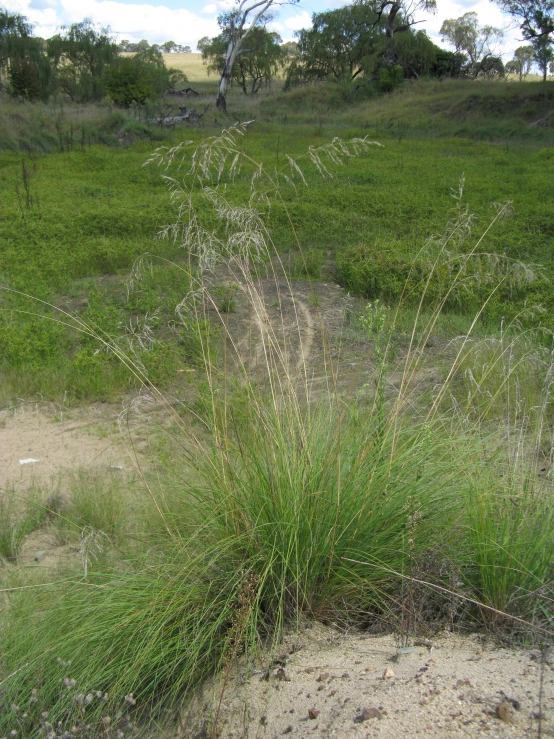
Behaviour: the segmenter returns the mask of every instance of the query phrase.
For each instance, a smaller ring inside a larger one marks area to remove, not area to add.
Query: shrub
[[[131,57],[119,57],[105,70],[102,82],[113,102],[127,108],[134,103],[141,105],[160,96],[169,89],[173,89],[187,82],[186,76],[179,70],[167,69],[163,60],[163,54],[152,49],[138,53]]]
[[[395,66],[384,67],[379,70],[378,81],[379,89],[383,92],[391,92],[401,84],[404,78],[404,69],[399,65],[393,65]]]

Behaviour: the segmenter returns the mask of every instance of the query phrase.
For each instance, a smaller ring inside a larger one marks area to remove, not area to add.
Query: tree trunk
[[[387,20],[386,31],[386,36],[388,39],[392,39],[394,35],[395,31],[394,26],[394,22],[397,15],[400,10],[400,6],[398,2],[393,2],[391,6]]]
[[[226,98],[228,87],[229,87],[230,77],[227,72],[227,65],[221,77],[219,85],[217,98],[216,103],[216,109],[223,114],[227,115],[227,111]]]

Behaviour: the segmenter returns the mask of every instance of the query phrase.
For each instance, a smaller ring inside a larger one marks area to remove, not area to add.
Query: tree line
[[[318,81],[344,82],[354,93],[365,86],[388,92],[406,78],[430,77],[479,78],[494,79],[509,73],[518,75],[521,81],[529,74],[532,64],[537,63],[546,78],[547,65],[552,63],[552,55],[540,54],[540,48],[551,48],[543,42],[517,48],[512,60],[505,65],[496,51],[503,37],[503,30],[490,26],[480,26],[476,12],[469,12],[458,18],[444,21],[440,30],[441,38],[455,49],[451,52],[434,44],[424,31],[414,29],[414,23],[398,12],[393,20],[379,16],[375,5],[363,2],[312,15],[312,27],[297,32],[297,41],[284,44],[277,33],[269,31],[265,25],[254,26],[250,31],[234,61],[230,81],[246,94],[256,94],[263,85],[268,86],[279,70],[285,73],[285,88]],[[222,75],[225,68],[230,32],[226,17],[220,19],[221,33],[213,38],[203,37],[197,46],[208,66],[208,72]]]
[[[205,37],[197,43],[210,72],[220,76],[217,107],[225,113],[227,91],[231,85],[237,86],[246,94],[255,94],[279,73],[284,75],[286,88],[321,81],[335,81],[355,95],[366,90],[391,91],[406,78],[435,77],[496,78],[512,72],[524,80],[535,62],[546,80],[548,70],[554,73],[554,0],[494,0],[505,10],[518,19],[523,37],[529,43],[517,49],[512,59],[505,66],[498,52],[503,33],[500,28],[479,25],[477,14],[471,11],[458,18],[444,21],[440,30],[441,37],[453,50],[449,51],[434,44],[424,31],[417,29],[414,14],[417,10],[434,10],[436,0],[403,0],[359,0],[342,8],[313,14],[311,28],[296,32],[297,41],[284,43],[278,34],[268,29],[275,0],[239,0],[231,10],[219,16],[220,33],[213,38]],[[162,53],[188,53],[191,49],[171,41],[151,45],[144,39],[136,43],[125,40],[118,43],[107,29],[99,28],[89,19],[62,29],[52,38],[45,40],[34,36],[32,26],[24,16],[0,9],[0,83],[11,95],[32,100],[45,99],[59,91],[78,102],[99,99],[106,95],[119,104],[142,103],[185,85],[187,79],[182,72],[166,67]],[[133,56],[122,56],[120,52],[132,52]]]
[[[187,79],[182,71],[166,67],[161,49],[147,44],[130,57],[120,56],[121,47],[107,29],[97,27],[89,18],[61,29],[59,33],[46,40],[33,35],[33,28],[25,16],[0,9],[0,85],[9,95],[33,101],[47,100],[50,96],[61,92],[76,102],[94,101],[109,96],[115,103],[127,107],[133,103],[143,104],[169,91],[173,91],[185,85]]]
[[[152,44],[151,46],[145,38],[140,41],[135,43],[128,40],[120,40],[118,47],[120,52],[134,52],[134,53],[146,51],[150,49],[164,53],[191,53],[192,51],[191,47],[187,45],[183,46],[171,40],[160,44]]]
[[[391,90],[405,78],[418,76],[484,78],[503,77],[506,72],[515,73],[522,79],[528,74],[533,63],[537,63],[545,80],[549,69],[553,73],[554,0],[495,0],[503,9],[518,20],[523,37],[530,44],[517,49],[512,60],[505,66],[497,50],[503,35],[502,30],[491,26],[479,26],[477,13],[469,12],[458,18],[446,20],[440,30],[441,37],[455,49],[450,52],[435,45],[424,32],[415,29],[417,11],[436,9],[436,0],[358,0],[340,9],[312,14],[312,28],[298,31],[295,44],[283,45],[278,35],[266,29],[278,0],[237,0],[235,6],[217,18],[221,31],[217,37],[200,39],[198,47],[208,64],[208,70],[219,73],[220,80],[216,106],[226,113],[226,97],[229,86],[236,83],[245,92],[257,92],[264,83],[269,84],[279,69],[286,67],[286,87],[330,79],[348,85],[353,92],[370,87],[384,91]]]

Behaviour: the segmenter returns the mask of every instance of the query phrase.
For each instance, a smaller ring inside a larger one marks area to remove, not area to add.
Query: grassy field
[[[239,150],[284,174],[290,171],[287,156],[297,158],[306,174],[306,185],[282,189],[283,202],[274,202],[267,222],[278,253],[294,253],[298,249],[287,222],[291,215],[301,247],[317,267],[358,294],[373,299],[397,300],[415,258],[418,270],[425,270],[424,258],[416,258],[428,238],[443,231],[456,206],[451,194],[465,177],[463,204],[475,216],[474,231],[486,228],[493,203],[512,202],[512,215],[486,235],[486,251],[534,265],[535,280],[520,289],[507,283],[486,306],[481,322],[495,332],[503,318],[512,319],[524,308],[541,304],[546,311],[541,320],[552,328],[552,294],[544,278],[552,274],[553,205],[549,195],[553,150],[534,143],[409,136],[385,125],[369,134],[384,146],[371,148],[364,157],[348,159],[342,166],[332,166],[332,179],[321,177],[307,153],[311,147],[323,147],[330,139],[328,120],[321,128],[297,123],[275,128],[264,122],[252,125]],[[156,298],[130,300],[123,286],[132,265],[144,252],[179,261],[183,252],[175,242],[154,238],[175,217],[161,172],[155,165],[142,166],[157,144],[145,141],[125,149],[86,144],[48,155],[0,153],[0,177],[4,206],[0,222],[0,236],[5,244],[0,257],[0,274],[3,285],[70,309],[115,337],[127,321],[154,309]],[[42,314],[44,309],[16,294],[3,292],[4,311],[0,326],[4,348],[2,360],[4,402],[40,391],[47,397],[96,398],[99,388],[104,399],[125,385],[114,357],[92,358],[93,348],[87,337],[18,310]],[[176,367],[188,360],[166,334],[156,380],[173,377]],[[250,176],[243,174],[227,185],[231,197],[245,203],[250,191]],[[487,287],[466,297],[466,306],[450,302],[449,309],[462,312],[482,301]],[[162,323],[167,323],[183,289],[176,285],[165,305]],[[367,128],[337,129],[344,140],[367,135]],[[184,135],[200,142],[204,132],[191,130]],[[178,142],[184,134],[174,131],[169,141]],[[29,340],[40,327],[40,341]],[[211,216],[206,226],[219,228]],[[402,103],[401,99],[391,101],[394,110]]]
[[[179,54],[163,54],[166,67],[178,69],[184,72],[191,83],[211,83],[214,88],[217,84],[217,80],[213,75],[209,76],[207,72],[207,65],[203,63],[201,53]]]
[[[249,661],[305,618],[364,627],[387,623],[407,643],[429,627],[484,628],[517,642],[550,637],[554,629],[552,598],[554,563],[551,465],[554,205],[550,193],[554,162],[549,85],[487,85],[447,82],[411,84],[391,96],[352,104],[328,85],[250,100],[234,94],[229,107],[256,120],[221,132],[221,123],[206,115],[202,128],[159,132],[166,148],[156,154],[153,124],[124,115],[114,130],[130,127],[124,145],[108,146],[74,136],[47,153],[36,148],[1,151],[0,366],[4,407],[38,395],[67,404],[132,396],[137,403],[157,400],[164,420],[152,443],[155,473],[144,473],[141,485],[78,478],[61,509],[48,489],[32,500],[3,495],[0,540],[4,561],[17,561],[17,549],[28,532],[41,526],[79,551],[79,564],[63,564],[49,581],[7,565],[0,573],[7,603],[0,620],[0,730],[31,737],[43,730],[104,737],[110,725],[125,733],[131,719],[162,721],[202,679],[243,659]],[[326,326],[322,310],[335,281],[359,298],[344,298]],[[259,336],[251,358],[231,364],[233,344],[249,343],[252,324]],[[36,128],[33,117],[53,112],[20,106],[21,127]],[[96,107],[90,114],[97,129],[118,112]],[[289,279],[304,296],[290,303]],[[351,382],[341,384],[341,360]],[[234,282],[221,263],[230,262]]]

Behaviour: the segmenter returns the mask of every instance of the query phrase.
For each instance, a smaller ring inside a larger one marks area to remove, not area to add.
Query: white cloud
[[[272,22],[268,23],[267,28],[271,31],[276,32],[280,34],[285,30],[285,28],[282,23],[275,21],[270,21]]]
[[[284,27],[291,31],[295,31],[311,27],[312,23],[311,20],[311,16],[306,11],[302,11],[302,12],[289,17],[284,20]]]
[[[171,38],[178,43],[195,48],[198,40],[204,36],[213,36],[219,33],[215,13],[210,18],[184,9],[173,10],[164,5],[123,3],[112,0],[45,0],[12,0],[9,4],[9,11],[25,14],[36,26],[35,31],[39,36],[48,37],[54,34],[59,26],[82,21],[84,17],[89,17],[101,26],[109,26],[118,37],[133,40],[145,38],[152,43],[161,43]],[[47,2],[55,6],[45,7]]]
[[[234,4],[232,0],[215,0],[215,2],[212,2],[205,6],[199,11],[202,13],[213,13],[229,11]]]
[[[231,0],[211,0],[197,3],[198,11],[194,12],[183,8],[174,10],[162,4],[155,4],[156,0],[148,4],[133,3],[128,4],[111,0],[5,0],[9,10],[26,15],[36,26],[36,33],[46,38],[54,34],[59,26],[81,21],[85,17],[90,17],[102,26],[109,26],[118,37],[136,41],[145,38],[152,43],[160,43],[170,38],[178,43],[195,48],[198,40],[204,36],[214,36],[218,34],[217,13],[229,6]],[[489,0],[440,0],[437,4],[438,10],[436,14],[420,13],[416,19],[422,21],[415,28],[426,30],[434,42],[444,46],[439,33],[443,21],[448,18],[456,18],[471,10],[477,12],[480,24],[497,26],[506,29],[505,38],[500,50],[506,59],[510,57],[513,50],[522,44],[520,31],[509,16],[501,12],[497,5]],[[344,4],[343,0],[306,0],[306,9],[299,12],[298,8],[284,6],[280,8],[279,16],[269,27],[280,33],[284,40],[292,40],[295,31],[311,27],[311,8],[333,7]],[[193,0],[183,0],[183,4],[193,5]]]

